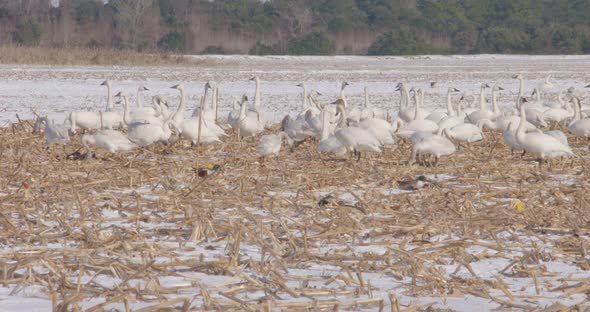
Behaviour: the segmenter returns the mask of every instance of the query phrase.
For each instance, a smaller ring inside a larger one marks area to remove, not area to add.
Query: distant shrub
[[[158,48],[171,51],[185,51],[186,45],[186,40],[184,34],[176,31],[172,31],[163,36],[157,43]]]
[[[202,50],[200,54],[212,54],[219,55],[226,54],[226,51],[220,46],[207,46],[206,48]]]
[[[288,45],[288,54],[299,55],[332,55],[335,51],[335,45],[334,41],[329,38],[325,33],[319,31],[315,31],[309,34],[308,34],[301,38],[292,39]]]
[[[378,37],[376,41],[369,47],[368,52],[369,55],[412,55],[433,53],[435,49],[423,40],[417,37],[414,33],[409,30],[401,29],[387,32]]]
[[[276,55],[281,54],[280,49],[276,46],[271,46],[260,43],[262,42],[257,42],[254,47],[253,47],[249,50],[249,54],[252,55]]]
[[[94,0],[78,0],[74,10],[75,18],[78,23],[83,24],[96,21],[100,15],[100,5],[98,1]]]
[[[16,30],[13,34],[13,41],[20,44],[25,45],[37,45],[41,37],[41,27],[36,21],[31,18],[27,18],[25,19],[19,19],[16,26]]]

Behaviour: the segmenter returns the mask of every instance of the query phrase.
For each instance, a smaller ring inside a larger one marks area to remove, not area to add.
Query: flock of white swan
[[[256,150],[261,156],[278,155],[284,141],[293,147],[308,139],[317,143],[317,151],[339,157],[356,155],[360,159],[362,152],[382,153],[385,147],[395,147],[400,138],[410,141],[412,148],[408,163],[413,164],[421,158],[424,163],[434,157],[434,166],[440,157],[456,152],[456,144],[467,144],[484,140],[483,128],[503,133],[504,142],[513,151],[520,151],[536,156],[540,167],[543,160],[550,158],[575,156],[564,133],[558,130],[544,131],[539,128],[558,123],[577,137],[590,138],[590,106],[581,104],[577,91],[572,88],[560,92],[556,102],[545,98],[543,92],[551,86],[548,80],[539,88],[535,88],[530,98],[524,98],[524,79],[522,75],[516,75],[520,85],[514,108],[503,112],[497,104],[497,92],[504,89],[497,85],[480,84],[479,108],[477,96],[464,94],[455,106],[452,97],[458,90],[449,86],[446,98],[446,112],[426,110],[423,106],[424,92],[409,87],[404,83],[398,83],[396,90],[401,94],[399,110],[390,121],[383,109],[371,106],[366,86],[364,105],[349,105],[344,91],[348,83],[342,82],[339,96],[333,103],[323,104],[317,99],[319,93],[299,84],[303,92],[301,111],[294,118],[288,115],[283,119],[279,133],[260,136]],[[70,113],[62,126],[41,117],[38,121],[45,126],[45,137],[48,145],[69,143],[70,135],[81,129],[89,132],[81,136],[81,142],[87,151],[86,158],[93,156],[91,145],[115,153],[131,150],[160,142],[167,143],[174,132],[178,138],[189,141],[192,145],[221,143],[229,128],[235,128],[239,139],[256,136],[272,126],[261,103],[260,78],[253,77],[256,86],[253,106],[249,104],[247,95],[237,99],[227,117],[218,116],[218,89],[206,82],[200,105],[193,110],[190,118],[185,118],[186,93],[182,84],[173,86],[180,94],[180,103],[174,112],[162,96],[153,96],[151,107],[144,107],[141,101],[141,93],[148,89],[140,85],[135,107],[131,107],[127,94],[122,91],[113,96],[111,81],[101,83],[107,87],[107,104],[104,112],[76,111]],[[114,98],[119,98],[124,112],[114,110]],[[486,89],[491,89],[491,109],[487,106]],[[212,93],[211,105],[207,99],[210,89]],[[126,127],[127,134],[120,131]]]

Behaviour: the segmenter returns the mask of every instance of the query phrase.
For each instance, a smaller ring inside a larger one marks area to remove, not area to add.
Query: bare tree
[[[141,35],[143,27],[148,17],[149,12],[154,6],[154,0],[119,0],[115,1],[111,1],[116,11],[115,15],[115,19],[118,25],[127,35],[128,42],[133,49],[137,48],[139,41],[143,36]]]

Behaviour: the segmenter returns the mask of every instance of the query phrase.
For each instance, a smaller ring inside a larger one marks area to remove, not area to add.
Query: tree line
[[[581,54],[590,52],[590,0],[316,0],[109,0],[0,0],[0,43],[31,46],[110,48],[143,51],[169,51],[177,53],[214,53],[319,55],[348,54],[389,55],[494,53],[541,54]]]

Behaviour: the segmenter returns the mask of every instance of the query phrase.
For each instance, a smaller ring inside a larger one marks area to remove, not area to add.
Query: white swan
[[[373,107],[370,102],[368,90],[368,87],[364,86],[364,107],[361,111],[360,116],[360,121],[371,118],[374,119],[380,119],[385,120],[386,116],[386,115],[383,109],[377,107]]]
[[[402,129],[398,130],[397,135],[402,137],[407,138],[411,137],[414,132],[429,132],[434,133],[438,131],[439,127],[437,123],[431,120],[424,119],[420,119],[420,111],[419,113],[420,107],[420,100],[416,100],[415,112],[414,117],[415,119],[406,124]],[[416,96],[419,99],[421,93],[419,89]]]
[[[504,129],[503,134],[503,140],[506,145],[510,148],[512,154],[514,154],[514,151],[524,151],[523,147],[520,145],[516,139],[516,126],[512,126],[518,124],[514,122],[509,122],[506,128]]]
[[[467,116],[472,113],[478,110],[477,106],[476,108],[476,103],[477,99],[475,95],[464,92],[459,102],[460,103],[464,101],[467,102],[467,105],[463,110],[462,114],[457,114],[459,118],[460,117],[467,119]]]
[[[443,129],[441,135],[434,135],[427,132],[417,132],[412,137],[412,152],[408,164],[411,165],[416,162],[417,155],[433,155],[435,158],[434,166],[436,166],[441,156],[449,155],[455,152],[456,148],[452,142],[448,138],[447,130]]]
[[[262,157],[273,155],[277,156],[280,152],[283,140],[287,140],[288,144],[291,145],[291,142],[288,135],[284,132],[280,132],[276,134],[265,135],[261,137],[256,148],[258,154]]]
[[[358,153],[358,159],[360,159],[362,152],[382,152],[382,144],[371,132],[365,129],[357,127],[344,127],[336,131],[334,135],[346,149],[347,151]],[[341,115],[340,119],[346,120],[346,112],[343,104],[338,104],[337,109]]]
[[[331,116],[332,113],[328,110],[324,109],[320,114],[322,121],[322,130],[319,143],[317,148],[318,152],[323,153],[334,153],[335,155],[340,157],[346,155],[346,149],[334,135],[334,128],[329,120],[336,116]]]
[[[410,95],[405,84],[401,82],[397,84],[397,85],[395,90],[400,92],[400,106],[398,116],[400,118],[405,122],[409,122],[414,120],[415,110],[409,107],[410,101]]]
[[[80,111],[75,111],[70,113],[65,122],[69,122],[72,134],[76,133],[78,128],[85,130],[92,129],[99,129],[101,126],[101,118],[98,112]],[[110,129],[123,127],[123,116],[118,112],[113,111],[114,109],[111,87],[111,81],[105,80],[101,85],[107,86],[107,103],[106,112],[103,112],[102,117],[102,125],[106,128]]]
[[[238,123],[238,136],[240,139],[246,137],[254,136],[260,133],[264,130],[264,122],[261,116],[257,114],[247,114],[248,99],[246,95],[244,95],[241,102],[240,119]]]
[[[482,119],[486,119],[493,120],[502,115],[497,109],[496,98],[496,91],[504,89],[496,85],[492,89],[492,102],[494,106],[492,111],[486,108],[485,101],[486,103],[485,94],[485,89],[490,87],[487,83],[482,83],[480,90],[480,109],[473,112],[469,114],[467,118],[472,124],[476,124]]]
[[[514,127],[516,130],[516,125],[518,125],[520,121],[520,116],[505,116],[495,119],[497,120],[482,119],[478,122],[477,127],[487,128],[499,132],[505,130],[508,126],[511,123],[515,125]],[[535,126],[527,121],[525,123],[525,132],[536,130]]]
[[[308,122],[304,119],[293,119],[287,114],[281,122],[281,131],[284,131],[292,140],[296,142],[300,142],[306,139],[306,138],[315,136],[316,133],[309,127]]]
[[[563,98],[565,91],[563,90],[558,93],[558,101],[557,105],[553,105],[542,113],[542,118],[547,122],[554,122],[558,123],[570,118],[575,114],[570,110],[572,109],[567,110],[568,106],[566,102],[565,102]]]
[[[572,99],[574,106],[575,113],[573,119],[568,126],[569,131],[578,137],[590,138],[590,119],[581,119],[581,108],[580,99],[574,96]]]
[[[452,106],[452,93],[456,92],[460,92],[461,91],[457,89],[452,87],[449,87],[447,91],[446,104],[447,108],[447,112],[434,112],[429,115],[425,118],[431,120],[437,123],[441,123],[439,122],[446,117],[453,117],[457,116]]]
[[[369,118],[363,120],[359,122],[358,127],[368,130],[380,141],[382,145],[386,146],[390,146],[395,145],[396,141],[395,138],[395,134],[397,130],[400,125],[400,121],[397,117],[392,124],[380,118]]]
[[[527,102],[526,109],[526,116],[528,121],[538,127],[545,127],[548,125],[544,119],[543,113],[546,108],[545,108],[540,101],[538,90],[534,88],[533,95],[536,95],[537,99],[532,102]],[[530,107],[529,104],[527,104],[530,103]]]
[[[81,140],[82,145],[84,146],[87,152],[85,158],[90,159],[93,154],[92,148],[91,150],[90,145],[94,145],[103,149],[105,149],[111,153],[114,154],[121,151],[129,151],[137,148],[137,145],[129,140],[129,138],[122,133],[118,131],[107,129],[102,129],[93,134],[88,134],[82,135]],[[103,114],[101,111],[99,115]]]
[[[258,76],[255,76],[250,79],[251,81],[255,81],[256,86],[255,90],[254,107],[254,112],[248,112],[247,110],[248,115],[256,115],[256,117],[263,125],[265,127],[271,126],[271,124],[266,112],[263,109],[261,103],[260,80]]]
[[[523,148],[527,153],[538,156],[539,166],[541,168],[542,161],[548,158],[567,156],[575,156],[571,149],[553,136],[538,132],[525,133],[526,114],[525,109],[526,104],[522,103],[520,106],[520,122],[516,132],[516,140]]]
[[[241,109],[240,105],[240,101],[239,97],[235,96],[233,98],[233,106],[232,110],[228,113],[228,117],[227,117],[229,125],[233,128],[236,128],[239,122],[240,118],[240,113]]]
[[[159,142],[167,143],[170,137],[171,133],[170,127],[172,122],[171,120],[161,121],[163,120],[157,119],[151,123],[144,120],[133,119],[129,120],[128,103],[128,96],[123,90],[115,96],[121,97],[123,101],[125,109],[124,117],[123,118],[128,127],[128,132],[127,136],[130,141],[140,146],[144,147]]]
[[[44,135],[46,140],[46,144],[50,147],[55,144],[67,144],[70,140],[69,132],[69,128],[62,125],[56,125],[53,119],[50,123],[47,117],[42,117],[40,120],[41,123],[45,125]]]
[[[481,128],[475,125],[467,123],[463,123],[454,126],[454,127],[448,129],[446,128],[440,128],[438,131],[438,136],[442,135],[442,130],[447,130],[448,137],[454,140],[464,142],[470,143],[483,140],[484,136]]]

